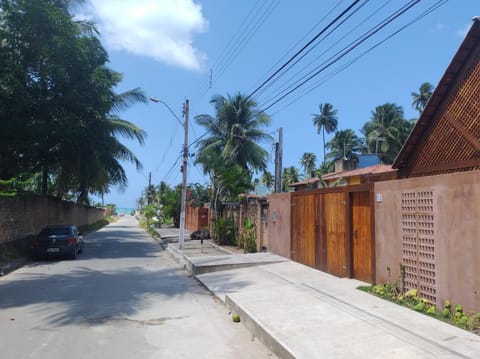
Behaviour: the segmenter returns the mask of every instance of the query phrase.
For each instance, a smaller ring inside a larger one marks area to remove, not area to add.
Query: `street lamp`
[[[185,119],[183,123],[170,107],[167,103],[155,97],[150,97],[150,101],[157,103],[162,103],[182,126],[184,129],[184,144],[183,149],[182,182],[181,205],[180,223],[179,244],[179,249],[183,248],[185,235],[186,203],[186,197],[187,175],[188,151],[188,124],[189,104],[189,100],[186,98],[183,109],[183,114]]]

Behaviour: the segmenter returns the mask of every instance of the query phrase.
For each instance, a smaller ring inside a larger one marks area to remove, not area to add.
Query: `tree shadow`
[[[84,267],[77,268],[68,273],[60,274],[40,273],[23,271],[18,279],[4,282],[0,282],[0,310],[25,307],[26,311],[34,313],[43,318],[41,322],[53,326],[60,326],[72,324],[82,324],[86,325],[103,322],[107,320],[117,320],[134,315],[148,304],[151,297],[160,301],[165,298],[195,294],[209,295],[198,283],[180,272],[178,268],[169,268],[157,270],[151,270],[136,266],[113,271],[100,271]],[[52,265],[61,264],[53,262],[45,265]]]

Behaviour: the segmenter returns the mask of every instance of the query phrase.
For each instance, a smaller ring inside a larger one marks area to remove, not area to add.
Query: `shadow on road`
[[[210,295],[200,283],[187,276],[185,272],[175,265],[158,243],[137,227],[113,225],[86,236],[84,252],[75,260],[42,261],[25,267],[20,271],[12,274],[0,281],[0,311],[21,308],[22,312],[33,314],[41,317],[42,325],[53,326],[62,326],[71,324],[88,325],[99,325],[107,321],[126,320],[154,303],[174,297],[184,297],[192,294]],[[240,287],[249,283],[235,283],[234,287]],[[222,280],[229,282],[228,274]]]
[[[17,280],[0,283],[0,310],[35,305],[28,308],[29,312],[36,312],[40,316],[45,315],[44,320],[48,325],[57,326],[73,324],[88,325],[133,316],[151,300],[160,301],[164,298],[196,294],[208,295],[202,286],[185,275],[179,274],[177,267],[152,271],[141,267],[131,267],[124,270],[114,271],[99,271],[84,267],[76,269],[67,274],[47,274],[25,273]]]

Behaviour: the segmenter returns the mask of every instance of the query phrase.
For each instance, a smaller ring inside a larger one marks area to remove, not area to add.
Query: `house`
[[[476,170],[480,169],[480,68],[479,64],[480,52],[480,21],[478,17],[474,19],[473,25],[441,79],[411,133],[393,164],[393,168],[398,169],[399,178],[417,177]]]
[[[346,186],[395,179],[396,177],[396,169],[393,169],[391,165],[386,165],[379,163],[378,155],[360,155],[360,161],[352,160],[337,160],[335,163],[335,172],[329,173],[324,175],[320,178],[316,177],[293,183],[288,185],[295,192],[327,187]],[[369,164],[374,163],[376,164],[365,166],[361,164]]]
[[[343,172],[336,172],[323,175],[322,179],[328,185],[326,187],[355,185],[359,184],[396,179],[396,174],[397,170],[390,165],[382,164],[377,164],[375,165],[351,170]]]
[[[271,195],[268,226],[271,250],[294,260],[341,277],[349,277],[373,283],[398,281],[404,290],[416,288],[419,295],[442,308],[446,300],[462,305],[465,311],[480,311],[480,242],[477,237],[480,232],[480,80],[480,19],[477,18],[437,86],[424,111],[396,159],[388,175],[396,175],[398,179],[374,181],[375,170],[365,173],[352,169],[329,175],[326,179],[337,180],[341,177],[353,182],[371,180],[367,183]]]
[[[480,232],[480,141],[480,18],[475,18],[472,26],[445,72],[411,133],[393,164],[393,168],[398,169],[398,180],[374,183],[376,281],[381,282],[394,279],[401,274],[405,289],[417,289],[418,295],[442,307],[447,299],[456,304],[462,304],[466,311],[480,311],[480,242],[477,237]]]

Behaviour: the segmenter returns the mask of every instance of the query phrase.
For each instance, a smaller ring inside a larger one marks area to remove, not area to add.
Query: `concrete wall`
[[[417,221],[417,232],[420,236],[433,238],[434,254],[430,261],[434,264],[430,269],[435,272],[433,287],[436,292],[437,305],[442,306],[447,299],[463,305],[466,310],[480,311],[480,171],[424,177],[375,183],[376,278],[379,283],[388,280],[395,280],[399,272],[399,266],[409,246],[404,243],[411,235],[406,228],[412,224],[405,215],[402,222],[402,217],[408,209],[405,199],[408,193],[416,193],[420,197],[426,193],[432,198],[431,202],[433,216],[428,217],[431,223],[431,228]],[[425,247],[418,249],[417,256],[421,258],[426,256],[420,252],[425,251]],[[387,265],[392,269],[391,278],[387,274]],[[419,211],[420,219],[424,218]],[[404,203],[402,208],[402,193]]]
[[[280,255],[287,258],[291,258],[291,193],[275,193],[268,196],[269,205],[267,226],[268,230],[268,251],[275,254]]]
[[[0,198],[0,244],[11,242],[30,236],[38,234],[41,229],[46,225],[51,224],[73,224],[79,226],[88,225],[104,219],[104,209],[94,208],[63,201],[49,197],[19,197],[17,198]]]

